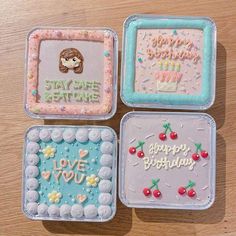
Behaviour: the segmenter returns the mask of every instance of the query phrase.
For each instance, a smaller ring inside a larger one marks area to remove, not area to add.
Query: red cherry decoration
[[[173,139],[173,140],[177,138],[177,133],[173,131],[170,133],[170,138]]]
[[[178,192],[181,196],[182,195],[186,193],[186,188],[184,187],[179,187]]]
[[[134,147],[130,147],[129,150],[130,155],[131,154],[135,154],[136,152],[136,148]]]
[[[150,196],[151,194],[151,190],[148,188],[144,188],[143,190],[143,194],[146,196]]]
[[[159,139],[163,141],[166,139],[166,134],[164,133],[160,133],[159,135]]]
[[[143,158],[145,154],[144,153],[143,151],[138,151],[137,155],[139,158]]]
[[[194,189],[190,189],[188,192],[188,196],[190,197],[194,197],[196,194],[195,190]]]
[[[208,156],[208,152],[204,150],[201,151],[201,155],[203,158],[207,158]]]
[[[192,159],[195,161],[199,160],[200,157],[198,153],[193,153],[192,155]]]
[[[153,195],[155,198],[159,198],[161,195],[161,194],[160,190],[157,189],[153,191]]]

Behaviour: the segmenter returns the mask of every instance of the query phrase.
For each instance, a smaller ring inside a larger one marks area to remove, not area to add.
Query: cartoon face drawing
[[[77,49],[73,48],[66,48],[68,49],[64,49],[60,54],[59,63],[59,70],[63,73],[67,73],[69,69],[71,69],[75,72],[73,73],[82,73],[83,69],[83,63],[84,59],[82,55]]]

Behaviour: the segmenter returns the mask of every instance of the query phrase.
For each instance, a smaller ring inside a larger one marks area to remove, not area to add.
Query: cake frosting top
[[[127,114],[123,119],[121,125],[121,133],[120,164],[119,169],[123,174],[120,178],[120,194],[122,202],[127,206],[136,207],[165,208],[190,209],[206,209],[214,202],[215,182],[215,123],[211,118],[204,114],[160,113],[131,112]]]
[[[90,221],[106,221],[110,219],[114,216],[116,209],[116,172],[116,137],[114,131],[109,128],[103,127],[65,127],[61,126],[53,127],[41,127],[32,127],[27,133],[25,148],[23,200],[23,210],[28,217],[35,219],[54,219],[67,220]]]
[[[41,28],[31,31],[28,37],[27,64],[26,109],[29,114],[35,117],[58,117],[62,116],[71,118],[76,117],[87,117],[89,120],[96,116],[101,119],[111,117],[115,111],[116,96],[115,92],[116,80],[116,76],[117,38],[115,33],[108,29],[97,29],[61,28]]]

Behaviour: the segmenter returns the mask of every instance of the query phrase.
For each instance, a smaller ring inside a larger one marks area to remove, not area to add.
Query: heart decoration
[[[50,177],[51,173],[50,171],[42,171],[41,175],[44,179],[48,181]]]
[[[80,203],[82,203],[87,199],[87,195],[79,194],[77,195],[77,199],[78,199]]]
[[[70,172],[64,171],[63,170],[62,174],[64,178],[65,182],[69,182],[74,176],[74,171],[68,171]]]
[[[79,149],[79,154],[80,158],[84,158],[88,155],[89,151],[84,149]]]

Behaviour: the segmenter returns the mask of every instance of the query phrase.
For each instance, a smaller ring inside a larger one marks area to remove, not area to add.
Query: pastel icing
[[[39,143],[33,142],[29,142],[27,146],[27,153],[31,154],[35,154],[39,151],[40,147],[38,144]]]
[[[108,142],[112,141],[114,137],[113,133],[109,130],[103,130],[101,133],[101,139],[104,141],[108,141]]]
[[[200,109],[206,109],[214,103],[215,89],[216,28],[213,21],[209,18],[191,17],[163,17],[143,15],[133,15],[126,20],[124,26],[124,50],[121,95],[122,100],[129,106],[140,107],[174,108],[179,109],[183,108]]]
[[[84,213],[85,217],[89,219],[93,219],[93,218],[97,217],[97,212],[98,214],[97,210],[98,211],[95,205],[89,205],[84,208]]]
[[[74,204],[71,208],[71,214],[73,218],[81,218],[83,215],[83,211],[84,211],[82,206],[78,204]]]
[[[35,178],[28,178],[26,182],[26,187],[30,190],[36,190],[38,188],[39,184],[37,179]]]
[[[39,131],[37,130],[33,130],[29,131],[29,132],[27,136],[28,139],[33,142],[38,142],[40,138],[39,137]]]
[[[49,130],[47,129],[44,129],[40,130],[39,136],[42,141],[45,142],[49,142],[51,139],[51,134]]]
[[[26,160],[27,158],[27,161],[28,165],[32,165],[33,166],[38,164],[39,160],[39,159],[38,155],[34,153],[35,154],[28,154]]]
[[[102,166],[106,166],[111,167],[112,165],[113,160],[111,155],[109,154],[104,154],[101,156],[100,163]]]
[[[34,202],[29,202],[26,206],[27,211],[30,215],[34,215],[38,213],[37,212],[38,204]]]
[[[26,101],[25,108],[28,114],[34,117],[49,117],[74,118],[79,116],[92,118],[94,116],[100,117],[100,119],[106,119],[110,117],[114,114],[116,107],[114,103],[116,102],[116,86],[117,42],[117,36],[115,32],[109,29],[96,29],[60,28],[38,28],[31,31],[28,36],[27,43]]]
[[[110,206],[104,205],[102,205],[98,207],[98,213],[101,218],[105,218],[105,219],[110,217],[112,213],[112,210]]]
[[[51,138],[54,142],[58,143],[62,141],[63,137],[63,133],[62,129],[54,129],[51,134]]]
[[[114,215],[115,211],[116,178],[115,174],[116,170],[115,162],[116,154],[116,137],[114,131],[107,127],[49,126],[37,126],[29,129],[26,135],[25,146],[24,179],[23,210],[28,217],[36,219],[51,219],[89,221],[107,221]],[[40,138],[37,142],[32,142],[29,133],[38,133]],[[101,134],[108,134],[109,142],[102,140]],[[102,154],[103,146],[109,154]],[[102,208],[98,211],[99,206],[104,205],[104,209]]]
[[[43,203],[38,206],[38,210],[36,211],[38,211],[38,215],[44,217],[48,215],[48,206],[45,204]]]
[[[109,193],[111,191],[112,187],[112,182],[109,180],[101,180],[99,184],[99,188],[100,192],[107,193]]]
[[[88,140],[88,130],[86,129],[79,129],[76,133],[76,137],[77,141],[81,142],[82,143],[89,141]]]
[[[37,177],[39,175],[39,171],[37,167],[35,166],[27,166],[25,170],[25,173],[27,177],[32,178]]]
[[[209,208],[213,203],[215,199],[215,182],[216,160],[216,124],[212,117],[203,113],[173,113],[155,112],[151,113],[147,112],[130,112],[123,117],[121,125],[120,164],[119,168],[120,180],[120,191],[119,195],[122,202],[129,207],[156,208],[171,209],[186,209],[201,210]]]

